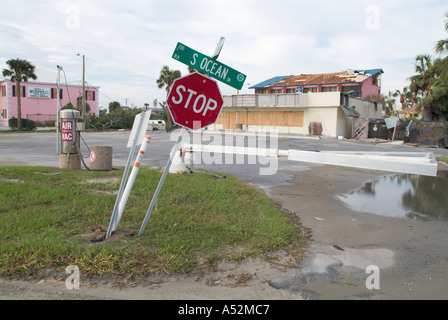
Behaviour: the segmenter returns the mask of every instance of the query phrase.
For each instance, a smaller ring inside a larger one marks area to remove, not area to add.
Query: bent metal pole
[[[130,175],[118,207],[118,211],[117,216],[114,222],[112,227],[112,231],[116,231],[121,218],[128,199],[141,164],[143,157],[150,142],[151,138],[150,136],[146,135],[140,149],[135,161],[133,168]]]
[[[174,147],[172,148],[169,159],[167,163],[163,173],[156,190],[149,207],[144,220],[140,229],[139,234],[140,236],[144,231],[145,229],[153,209],[157,201],[157,199],[162,188],[167,175],[170,169],[173,160],[178,148],[181,143],[185,129],[183,126],[180,132],[176,143]]]
[[[112,232],[112,228],[116,218],[118,211],[118,207],[122,197],[123,191],[125,187],[126,181],[128,177],[129,170],[131,163],[133,154],[136,147],[138,138],[136,134],[132,135],[132,130],[131,135],[132,140],[130,144],[131,148],[127,161],[123,175],[118,194],[115,203],[111,218],[106,235],[106,239],[110,238]],[[141,114],[135,117],[134,121],[133,130],[136,125],[136,133],[140,132],[143,127],[144,130],[143,123],[145,122]],[[148,118],[149,120],[149,115]]]

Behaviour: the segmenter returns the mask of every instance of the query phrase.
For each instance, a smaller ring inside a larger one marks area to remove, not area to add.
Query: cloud
[[[0,42],[4,45],[0,47],[0,68],[4,68],[6,59],[18,57],[32,61],[38,68],[39,81],[54,81],[56,77],[56,65],[62,65],[70,82],[80,81],[82,77],[82,60],[76,53],[86,56],[86,81],[101,88],[100,105],[107,106],[111,98],[125,104],[125,97],[139,107],[156,99],[165,100],[165,91],[157,88],[156,80],[163,65],[178,69],[185,75],[188,67],[170,58],[178,41],[182,42],[198,51],[211,55],[221,35],[227,38],[219,60],[247,75],[247,83],[253,85],[277,75],[335,72],[353,68],[383,68],[385,72],[383,79],[383,92],[402,88],[413,71],[414,58],[421,53],[432,53],[435,41],[448,37],[444,28],[444,14],[448,8],[444,0],[419,1],[415,0],[371,0],[312,1],[280,0],[274,2],[262,0],[200,0],[104,1],[56,1],[44,0],[32,3],[22,0],[2,0],[2,10],[9,13],[3,16],[0,25]],[[223,84],[219,86],[223,94],[235,94],[236,90]],[[246,84],[241,93],[250,93]]]

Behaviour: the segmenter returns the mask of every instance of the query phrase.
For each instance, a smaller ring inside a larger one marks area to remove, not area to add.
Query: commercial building
[[[251,131],[276,129],[280,134],[290,134],[320,136],[353,138],[358,119],[375,118],[382,118],[382,103],[364,99],[370,95],[377,95],[381,93],[381,75],[384,70],[377,69],[373,70],[362,70],[328,74],[278,77],[272,78],[250,88],[255,90],[255,94],[224,96],[224,105],[218,120],[211,128],[217,130],[234,130]]]
[[[38,82],[22,82],[20,90],[21,98],[21,113],[22,119],[29,119],[41,122],[56,120],[57,114],[57,84]],[[4,80],[0,82],[0,128],[6,129],[9,126],[8,121],[12,118],[17,118],[17,98],[16,83],[8,80]],[[60,93],[60,106],[61,108],[70,103],[75,107],[77,104],[77,98],[82,96],[82,86],[78,85],[65,85],[60,85],[59,95]],[[98,87],[90,87],[85,87],[85,99],[90,108],[90,113],[98,114],[99,99],[98,94]]]
[[[350,93],[351,97],[365,98],[369,96],[377,95],[381,93],[381,77],[384,72],[382,69],[356,70],[351,69],[343,72],[320,74],[306,74],[286,76],[282,76],[271,78],[249,88],[254,89],[256,94],[270,94],[301,93],[332,92]]]

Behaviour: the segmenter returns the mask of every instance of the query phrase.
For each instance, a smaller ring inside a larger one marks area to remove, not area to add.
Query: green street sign
[[[224,64],[190,48],[182,43],[178,43],[174,52],[172,58],[191,67],[200,72],[210,76],[240,91],[246,79],[246,75],[236,70],[231,68]]]

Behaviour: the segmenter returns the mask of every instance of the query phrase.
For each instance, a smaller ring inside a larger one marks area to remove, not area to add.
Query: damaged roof
[[[342,72],[321,74],[306,74],[286,76],[275,77],[267,80],[251,87],[248,89],[256,89],[278,87],[304,86],[315,85],[335,84],[356,83],[361,83],[373,76],[379,73],[384,73],[383,69],[371,69],[369,70],[350,70]]]

